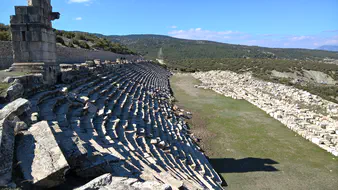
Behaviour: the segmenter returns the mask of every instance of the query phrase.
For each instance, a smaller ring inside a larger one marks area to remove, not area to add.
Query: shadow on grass
[[[273,166],[271,165],[277,164],[279,163],[275,161],[270,159],[266,159],[247,157],[249,158],[237,159],[238,160],[231,158],[219,158],[211,159],[209,160],[215,170],[219,173],[238,173],[255,172],[262,171],[271,172],[280,171]]]

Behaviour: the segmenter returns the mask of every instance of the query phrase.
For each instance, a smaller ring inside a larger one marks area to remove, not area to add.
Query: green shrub
[[[78,45],[82,48],[86,49],[90,49],[90,46],[84,41],[79,41],[79,44]]]
[[[0,31],[0,41],[11,41],[11,35],[9,31]]]
[[[64,45],[65,45],[65,43],[62,37],[58,36],[56,38],[56,42],[61,44]]]
[[[67,47],[74,48],[75,48],[74,44],[71,42],[70,41]]]
[[[71,43],[79,46],[79,41],[75,39],[73,39],[72,38]]]
[[[7,89],[11,86],[9,85],[11,84],[5,83],[0,82],[0,96],[3,97],[7,94],[6,93]]]
[[[0,31],[9,31],[9,26],[4,24],[0,23]]]

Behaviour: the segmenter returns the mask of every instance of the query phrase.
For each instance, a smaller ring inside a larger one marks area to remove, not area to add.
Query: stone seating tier
[[[165,183],[177,188],[182,186],[200,189],[221,189],[222,180],[212,168],[208,160],[197,145],[189,135],[188,128],[182,118],[174,114],[169,98],[171,98],[169,82],[170,73],[161,67],[150,63],[129,63],[84,79],[78,79],[70,85],[61,86],[51,91],[41,92],[30,97],[33,109],[38,116],[38,120],[46,120],[51,128],[54,135],[71,168],[81,177],[96,177],[105,173],[117,174],[121,176],[131,176],[141,178],[144,174],[151,175]]]

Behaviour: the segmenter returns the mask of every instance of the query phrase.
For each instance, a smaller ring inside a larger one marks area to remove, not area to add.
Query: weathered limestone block
[[[87,153],[86,147],[83,146],[84,141],[83,143],[80,138],[76,137],[73,136],[73,132],[69,131],[62,131],[64,132],[55,134],[55,137],[63,152],[67,160],[69,165],[73,168],[77,168],[81,166],[83,162],[85,162],[86,161]],[[53,127],[53,130],[55,130],[55,127]]]
[[[4,186],[8,184],[11,180],[14,147],[15,133],[16,123],[20,121],[19,117],[26,115],[25,112],[30,110],[30,105],[29,101],[25,99],[20,98],[5,106],[4,108],[0,110],[0,186]],[[17,123],[19,125],[22,123]],[[19,126],[17,127],[23,127]]]
[[[13,101],[18,98],[22,97],[24,92],[24,88],[22,84],[18,82],[15,82],[7,89],[6,94],[6,98],[9,102]]]
[[[29,112],[29,111],[31,107],[30,103],[28,100],[21,98],[20,98],[8,104],[1,110],[0,111],[0,119],[4,119],[5,118],[10,117],[14,114],[18,116],[19,116],[25,113],[25,112]]]
[[[39,74],[29,74],[31,75],[26,75],[18,77],[16,77],[25,88],[31,88],[33,87],[42,85],[44,81],[43,80],[43,76]]]
[[[84,109],[88,110],[89,113],[96,113],[98,109],[95,105],[89,102],[87,102],[84,108]]]
[[[77,98],[78,101],[85,104],[89,101],[89,98],[85,96],[81,96],[80,98]]]
[[[67,71],[61,71],[61,81],[65,83],[69,83],[75,79],[73,78],[76,78],[75,72],[71,70]]]
[[[2,82],[6,83],[10,83],[14,82],[15,78],[11,77],[6,77]]]
[[[27,130],[29,128],[27,124],[23,121],[21,121],[19,117],[15,116],[14,116],[10,122],[11,122],[13,127],[14,127],[14,131],[15,135],[19,133],[20,131]]]
[[[14,127],[13,127],[11,122],[6,119],[2,119],[0,122],[0,187],[5,186],[11,182],[12,168],[13,161],[14,143],[15,138],[14,133]]]
[[[94,67],[95,66],[95,62],[90,60],[89,60],[85,62],[88,66],[89,67]]]
[[[110,64],[113,63],[109,60],[105,60],[104,63],[106,64]]]
[[[69,166],[55,139],[47,121],[42,121],[35,124],[26,132],[19,136],[18,141],[17,152],[17,160],[19,161],[21,170],[25,179],[40,187],[49,188],[61,184],[64,180],[64,176],[66,172],[69,168]]]
[[[110,174],[105,174],[103,175],[98,177],[91,181],[85,185],[76,189],[77,190],[86,190],[95,189],[116,190],[149,190],[153,189],[160,190],[170,190],[172,189],[169,185],[158,183],[160,182],[154,181],[149,181],[141,182],[139,179],[135,178],[119,177],[115,177]]]
[[[15,126],[14,131],[15,129],[15,134],[16,134],[21,131],[23,130],[27,130],[29,128],[27,124],[25,122],[21,121],[17,121],[16,123],[15,121]]]
[[[37,112],[35,112],[31,114],[31,122],[34,123],[38,122],[38,116],[39,116]]]
[[[99,59],[95,59],[94,61],[95,65],[100,65],[101,64],[101,60]]]

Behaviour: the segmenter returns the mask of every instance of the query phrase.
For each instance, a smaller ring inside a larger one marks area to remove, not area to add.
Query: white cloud
[[[69,0],[68,3],[87,3],[91,1],[92,0]]]
[[[326,30],[322,32],[327,32],[338,33],[338,30]]]
[[[253,34],[242,32],[230,30],[222,31],[215,31],[207,30],[200,28],[192,28],[187,30],[173,30],[167,33],[173,37],[186,39],[197,40],[207,40],[227,43],[236,44],[251,45],[269,47],[299,48],[308,48],[312,49],[324,45],[338,45],[338,35],[330,35],[327,33],[322,32],[322,33],[310,35],[292,35],[270,34]]]
[[[226,39],[240,38],[244,38],[247,37],[243,34],[242,33],[229,30],[230,31],[215,31],[205,30],[201,28],[191,28],[193,29],[185,30],[174,30],[169,32],[168,34],[174,37],[179,38],[190,39],[199,40],[203,40],[222,41],[222,42]]]
[[[299,35],[301,36],[286,36],[278,38],[266,39],[250,40],[246,42],[244,42],[244,44],[251,45],[255,45],[267,47],[272,47],[291,48],[306,48],[313,49],[319,47],[323,45],[338,45],[338,37],[332,36],[310,35],[312,36],[303,36]]]
[[[178,27],[174,25],[172,26],[170,26],[170,28],[175,29]]]
[[[82,20],[82,17],[79,17],[75,18],[75,20],[80,21]]]
[[[306,40],[313,39],[313,37],[311,36],[294,36],[296,37],[292,37],[291,40],[296,41],[302,40]]]
[[[263,34],[263,36],[273,36],[273,34]]]
[[[77,4],[81,3],[85,5],[86,6],[90,6],[93,2],[94,1],[96,0],[68,0],[69,5],[70,4],[75,3],[79,3]]]

